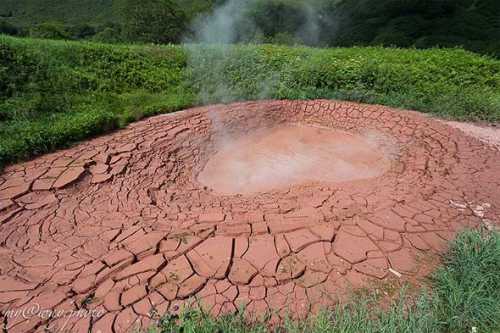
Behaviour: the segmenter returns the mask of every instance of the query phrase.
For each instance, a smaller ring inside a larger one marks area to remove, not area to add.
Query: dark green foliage
[[[0,19],[0,34],[5,34],[12,35],[14,36],[19,34],[20,32],[20,31],[17,27],[10,23],[4,20]]]
[[[139,2],[135,0],[122,0],[116,6],[122,23],[125,40],[146,42],[165,43],[170,43],[179,42],[187,24],[187,20],[185,14],[174,1],[168,0],[144,0]]]
[[[188,92],[179,90],[187,57],[181,49],[174,47],[142,47],[76,43],[60,41],[46,41],[0,37],[0,165],[13,161],[50,151],[96,134],[104,132],[149,115],[176,110],[191,105],[192,98]]]
[[[122,26],[118,24],[107,24],[96,28],[96,35],[92,36],[92,40],[99,42],[112,43],[118,43],[124,41],[124,35],[122,32]]]
[[[235,30],[238,42],[275,42],[287,44],[303,44],[315,46],[332,46],[375,45],[405,47],[414,46],[419,48],[442,47],[461,47],[474,51],[500,57],[500,0],[312,0],[249,0],[240,2],[253,4],[247,9]],[[0,18],[11,26],[3,32],[13,34],[31,30],[42,23],[59,22],[65,26],[64,38],[85,39],[94,36],[97,41],[115,42],[132,41],[161,43],[178,42],[181,37],[192,35],[190,27],[194,19],[202,13],[209,12],[229,0],[67,0],[2,0],[0,4]],[[75,32],[82,25],[89,25],[93,29],[85,29]],[[306,26],[312,22],[316,25],[313,32]],[[61,38],[61,34],[56,34],[55,38]]]
[[[433,47],[437,46],[446,47],[461,46],[471,50],[500,56],[498,45],[498,39],[500,35],[500,2],[495,0],[399,0],[369,1],[365,0],[343,0],[336,8],[335,18],[339,23],[338,34],[330,41],[335,45],[377,45],[406,47],[414,45],[418,47]]]
[[[250,16],[255,23],[259,28],[266,38],[273,38],[279,34],[283,34],[294,35],[306,23],[307,19],[304,8],[304,4],[298,1],[282,0],[257,0],[251,11]]]
[[[189,23],[188,15],[195,17],[193,10],[205,10],[211,1],[199,0],[194,0],[193,9],[188,7],[182,1],[164,0],[150,0],[140,1],[118,0],[69,0],[65,1],[49,0],[38,1],[28,0],[2,0],[0,4],[0,33],[16,35],[22,30],[26,30],[31,37],[55,39],[88,39],[93,38],[99,41],[113,42],[128,41],[149,42],[162,43],[179,41],[182,34],[184,34]],[[5,19],[1,20],[5,14]]]
[[[68,25],[89,24],[93,25],[102,24],[109,21],[112,16],[112,4],[113,0],[15,0],[2,0],[0,3],[0,16],[8,16],[9,21],[16,26],[29,27],[42,23],[55,21]]]
[[[72,39],[85,39],[94,36],[96,33],[96,29],[94,26],[84,23],[80,24],[78,24],[70,27],[69,29]]]
[[[53,39],[69,39],[71,35],[67,30],[67,28],[62,24],[54,22],[46,22],[35,26],[31,28],[29,33],[30,37],[38,38]]]

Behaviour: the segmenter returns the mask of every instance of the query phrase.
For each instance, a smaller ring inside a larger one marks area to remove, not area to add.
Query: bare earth
[[[468,135],[472,136],[483,142],[495,147],[500,151],[500,127],[491,127],[481,126],[469,123],[458,122],[448,121],[447,124],[453,127],[457,128],[461,130]]]
[[[341,299],[351,289],[392,281],[417,281],[433,269],[428,260],[443,252],[457,231],[485,223],[500,224],[500,152],[494,147],[445,124],[413,112],[352,103],[320,100],[316,101],[262,101],[198,108],[144,120],[113,134],[97,138],[69,149],[6,168],[0,176],[0,307],[2,319],[9,332],[25,332],[62,329],[73,332],[124,332],[149,325],[156,315],[178,311],[195,297],[201,306],[217,316],[246,304],[249,315],[272,311],[277,321],[289,312],[299,318]],[[37,304],[41,310],[56,309],[54,317],[16,313]],[[66,315],[77,310],[94,315]]]

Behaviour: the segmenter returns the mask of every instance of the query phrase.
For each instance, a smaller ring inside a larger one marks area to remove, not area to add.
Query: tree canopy
[[[0,33],[77,39],[92,38],[105,41],[150,42],[158,43],[177,42],[194,34],[193,22],[232,1],[246,12],[239,14],[238,26],[234,27],[237,42],[265,42],[293,44],[297,43],[320,46],[376,45],[423,48],[439,46],[444,47],[457,46],[476,51],[500,56],[500,1],[495,0],[273,0],[78,0],[57,1],[53,0],[2,0],[0,4]]]

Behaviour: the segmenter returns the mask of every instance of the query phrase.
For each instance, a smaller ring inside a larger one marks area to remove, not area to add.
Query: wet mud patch
[[[391,168],[391,159],[371,137],[351,134],[345,131],[331,129],[324,127],[296,124],[292,124],[259,131],[243,137],[231,139],[221,145],[217,151],[204,168],[198,177],[198,181],[222,194],[250,194],[288,188],[293,185],[299,185],[307,183],[339,183],[357,180],[374,178],[382,175]]]

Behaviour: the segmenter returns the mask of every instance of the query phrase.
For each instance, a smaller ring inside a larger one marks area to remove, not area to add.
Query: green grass
[[[242,46],[226,49],[193,47],[191,66],[195,79],[191,86],[210,98],[205,101],[235,100],[265,98],[296,99],[333,98],[380,104],[434,113],[441,116],[464,120],[500,120],[500,62],[458,49],[438,50],[391,49],[381,48],[339,48],[327,49],[293,48],[269,45],[261,46]]]
[[[83,139],[118,128],[147,116],[182,109],[193,104],[192,92],[180,89],[184,77],[185,55],[175,47],[162,47],[116,46],[97,44],[7,38],[0,35],[0,166],[16,160],[22,160],[66,146]]]
[[[379,298],[374,294],[353,300],[330,310],[325,310],[305,321],[288,320],[280,327],[272,328],[276,332],[299,333],[305,332],[324,333],[328,332],[351,333],[367,333],[392,332],[396,333],[471,332],[474,326],[478,332],[500,332],[500,234],[482,231],[465,231],[451,245],[449,252],[444,259],[443,267],[433,274],[430,291],[422,291],[420,295],[411,297],[403,291],[397,299],[386,309],[379,307]],[[248,333],[267,332],[269,327],[266,319],[254,322],[247,322],[243,310],[238,314],[214,318],[194,308],[183,312],[180,316],[167,316],[162,319],[157,327],[151,328],[150,332],[175,333],[210,333],[215,332]]]
[[[439,301],[438,316],[444,327],[451,332],[462,332],[466,328],[474,326],[478,328],[478,332],[485,332],[500,331],[500,237],[499,233],[485,234],[476,231],[464,233],[454,241],[449,253],[445,259],[443,268],[437,271],[434,277],[434,290]]]
[[[178,110],[198,104],[270,98],[293,99],[333,98],[386,105],[417,110],[455,119],[496,121],[500,120],[500,61],[458,49],[437,49],[427,50],[372,48],[345,48],[321,49],[267,45],[234,46],[225,48],[193,45],[186,46],[122,45],[14,38],[0,35],[0,166],[60,148],[150,115]]]

